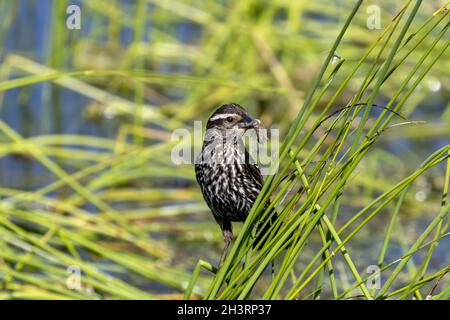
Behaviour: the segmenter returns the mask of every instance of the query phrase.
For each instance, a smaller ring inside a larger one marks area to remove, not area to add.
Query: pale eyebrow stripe
[[[224,118],[231,117],[236,118],[236,114],[220,114],[218,115],[217,115],[211,118],[210,121],[213,121],[221,119],[226,119]]]

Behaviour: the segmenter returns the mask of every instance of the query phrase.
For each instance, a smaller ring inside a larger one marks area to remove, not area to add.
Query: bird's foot
[[[223,232],[223,236],[225,244],[220,260],[219,264],[218,268],[219,267],[222,265],[225,258],[227,254],[228,249],[233,240],[233,233],[229,230],[224,230]]]

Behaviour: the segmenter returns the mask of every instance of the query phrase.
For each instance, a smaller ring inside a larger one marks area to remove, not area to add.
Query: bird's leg
[[[219,268],[221,266],[227,254],[228,249],[233,240],[233,234],[231,228],[229,229],[225,229],[222,231],[225,244],[224,248],[222,252],[219,264]]]

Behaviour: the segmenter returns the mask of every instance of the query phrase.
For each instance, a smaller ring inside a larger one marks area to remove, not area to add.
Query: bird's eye
[[[226,121],[230,123],[234,121],[234,118],[232,117],[228,117],[227,116]]]

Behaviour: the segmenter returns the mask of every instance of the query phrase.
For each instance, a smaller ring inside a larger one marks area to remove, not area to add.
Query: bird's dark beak
[[[253,119],[247,115],[244,115],[243,119],[238,123],[239,127],[245,129],[255,129],[259,127],[260,127],[261,123],[259,119]]]

